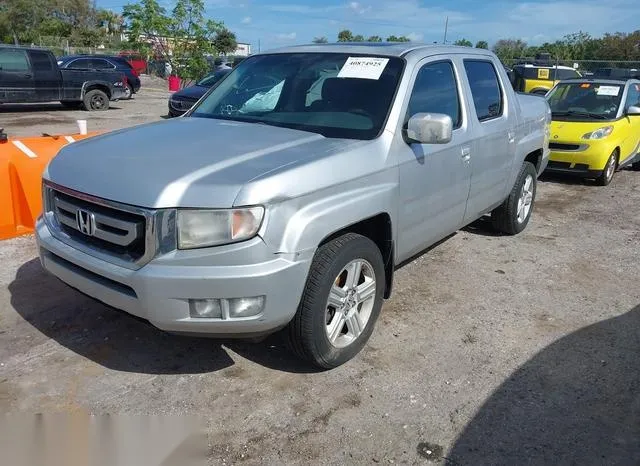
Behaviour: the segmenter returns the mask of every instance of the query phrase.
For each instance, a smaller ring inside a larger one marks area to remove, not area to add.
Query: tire
[[[106,93],[98,89],[94,89],[87,92],[84,97],[83,102],[84,109],[88,111],[106,111],[109,107],[109,98]]]
[[[640,171],[640,161],[638,162],[636,162],[631,165],[632,169],[636,171]]]
[[[374,242],[363,236],[352,233],[348,233],[321,246],[315,254],[297,312],[285,331],[291,348],[298,357],[320,368],[327,369],[336,367],[345,363],[358,354],[371,336],[382,306],[385,282],[385,270],[381,252]],[[352,283],[356,283],[355,289],[364,292],[364,297],[358,299],[358,293],[353,291]],[[355,281],[353,279],[356,270],[360,270]],[[329,304],[330,298],[336,305]],[[356,268],[355,264],[360,264],[360,269]]]
[[[61,101],[62,106],[66,108],[67,109],[76,110],[74,109],[79,109],[83,106],[83,102],[75,101]]]
[[[618,154],[617,150],[614,150],[608,159],[603,170],[601,175],[596,179],[596,184],[600,186],[606,186],[610,184],[614,176],[615,172],[617,168],[618,160]]]
[[[498,207],[492,211],[491,216],[493,227],[498,231],[510,235],[514,235],[523,231],[526,227],[530,219],[533,210],[537,188],[537,175],[536,170],[533,164],[525,161],[521,168],[515,183],[507,199]]]
[[[132,99],[134,92],[132,86],[129,84],[127,84],[125,90],[125,94],[123,98],[120,100],[128,100]]]

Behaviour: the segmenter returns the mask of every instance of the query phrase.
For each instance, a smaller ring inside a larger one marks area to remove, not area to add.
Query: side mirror
[[[412,143],[427,144],[446,144],[452,140],[453,123],[451,117],[445,114],[431,113],[417,113],[410,118],[407,124],[406,135],[408,142]]]
[[[640,107],[638,106],[629,106],[626,111],[626,115],[631,116],[639,116],[640,114]]]

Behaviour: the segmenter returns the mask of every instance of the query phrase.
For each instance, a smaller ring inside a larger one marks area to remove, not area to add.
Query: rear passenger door
[[[0,48],[0,101],[20,103],[25,102],[33,102],[35,95],[33,76],[25,50]]]
[[[420,63],[413,74],[403,122],[404,129],[410,117],[418,113],[438,113],[450,115],[453,122],[452,140],[446,144],[429,144],[407,143],[399,133],[395,141],[395,151],[399,159],[399,201],[397,254],[400,261],[406,260],[459,228],[462,223],[469,190],[471,172],[469,162],[471,143],[467,121],[467,114],[462,100],[459,76],[462,71],[449,59],[429,58]]]
[[[31,50],[29,54],[34,77],[35,93],[35,97],[38,101],[45,102],[61,100],[60,89],[61,81],[59,69],[56,62],[52,61],[52,57],[49,53],[42,51],[35,51]]]
[[[465,222],[473,221],[502,202],[506,194],[506,185],[516,150],[515,136],[517,116],[506,97],[505,90],[494,64],[490,59],[464,58],[463,62],[468,82],[468,94],[470,98],[470,123],[473,129],[474,141],[471,156],[471,183],[465,218]]]

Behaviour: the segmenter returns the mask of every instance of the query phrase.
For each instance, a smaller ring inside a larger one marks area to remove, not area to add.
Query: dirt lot
[[[169,91],[166,82],[160,79],[143,76],[141,91],[130,100],[124,101],[111,102],[108,110],[103,112],[71,111],[64,109],[60,103],[25,105],[0,105],[0,128],[4,128],[10,136],[38,136],[43,133],[56,134],[78,132],[77,120],[82,119],[87,120],[88,131],[101,130],[113,130],[148,122],[156,121],[167,115]]]
[[[138,320],[86,298],[41,271],[32,236],[0,242],[0,412],[41,412],[171,414],[194,414],[207,421],[209,463],[214,464],[477,464],[640,464],[640,214],[640,173],[624,170],[606,188],[560,179],[541,181],[533,219],[526,232],[516,237],[495,236],[482,222],[469,227],[398,271],[394,296],[385,305],[370,344],[354,361],[329,372],[314,372],[290,357],[278,335],[258,344],[168,336]],[[120,126],[143,118],[154,119],[165,113],[166,97],[150,93],[123,104],[128,120],[96,120],[96,124]],[[73,125],[74,112],[55,112],[18,114],[12,121],[57,117]],[[15,123],[6,125],[10,131],[28,131]],[[44,122],[30,129],[51,130]]]

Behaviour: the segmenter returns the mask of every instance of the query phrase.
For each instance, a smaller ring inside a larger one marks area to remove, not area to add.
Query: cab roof
[[[433,54],[461,53],[477,55],[485,55],[492,54],[488,50],[462,46],[430,44],[411,42],[339,42],[335,43],[315,44],[309,44],[284,47],[261,52],[257,54],[296,53],[354,53],[372,55],[393,56],[402,57],[413,51],[423,51]]]

